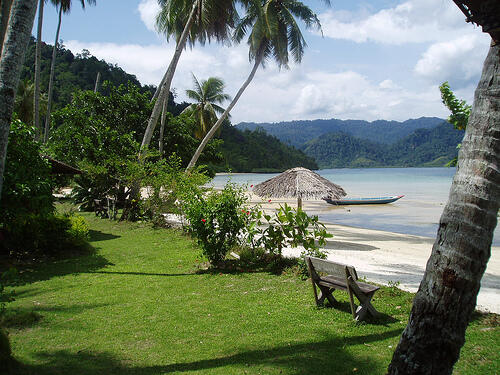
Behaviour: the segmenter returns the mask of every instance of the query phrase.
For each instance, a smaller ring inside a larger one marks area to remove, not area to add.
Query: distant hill
[[[340,120],[336,119],[322,120],[307,120],[272,123],[257,123],[243,122],[237,125],[237,128],[241,130],[245,129],[254,130],[260,127],[270,134],[275,136],[282,141],[286,143],[300,148],[307,142],[325,134],[336,132],[343,132],[357,138],[364,139],[374,142],[388,144],[393,143],[409,135],[418,129],[424,128],[428,129],[433,128],[446,120],[434,117],[421,117],[421,118],[407,120],[403,122],[379,120],[371,122],[360,120]]]
[[[305,153],[315,159],[318,163],[320,168],[350,168],[391,166],[398,167],[433,166],[443,166],[457,155],[456,145],[461,142],[464,133],[453,128],[451,124],[444,122],[432,129],[417,129],[413,133],[393,144],[389,145],[373,142],[358,138],[344,132],[336,132],[325,134],[306,143],[302,148]]]
[[[318,165],[312,157],[308,156],[301,151],[293,147],[280,142],[277,138],[259,129],[253,131],[247,130],[241,131],[232,126],[224,126],[219,137],[224,142],[220,149],[224,159],[222,163],[212,167],[218,172],[228,171],[237,172],[276,172],[299,166],[311,169],[318,169]]]

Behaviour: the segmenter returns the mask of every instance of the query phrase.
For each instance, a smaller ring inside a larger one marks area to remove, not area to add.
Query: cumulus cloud
[[[320,16],[325,36],[336,39],[350,40],[358,43],[370,41],[380,43],[396,45],[407,43],[420,43],[442,41],[458,35],[465,30],[470,30],[474,27],[465,24],[463,15],[453,2],[442,0],[408,0],[392,8],[383,9],[371,14],[367,9],[361,9],[356,12],[343,12],[329,11]]]
[[[156,16],[160,10],[160,6],[156,0],[142,0],[139,4],[137,9],[140,15],[141,20],[146,26],[150,30],[155,31]]]
[[[447,80],[460,87],[468,86],[471,82],[477,82],[480,74],[482,65],[488,50],[490,39],[487,35],[478,33],[464,35],[451,40],[432,44],[417,62],[414,69],[415,73],[436,83],[445,81]]]

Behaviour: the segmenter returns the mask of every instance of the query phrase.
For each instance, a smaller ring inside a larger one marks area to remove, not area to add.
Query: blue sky
[[[280,71],[271,61],[258,73],[232,112],[233,124],[243,121],[274,122],[301,119],[329,118],[375,120],[403,120],[425,116],[447,117],[448,113],[441,103],[438,85],[447,80],[457,95],[471,103],[488,48],[490,39],[479,28],[465,22],[463,15],[451,0],[375,0],[370,2],[353,0],[332,1],[332,7],[327,7],[319,0],[305,1],[318,14],[323,27],[323,38],[318,32],[303,30],[308,46],[302,63]],[[78,1],[74,1],[71,13],[63,16],[60,40],[75,53],[87,48],[93,56],[118,65],[138,78],[144,84],[159,84],[176,46],[154,31],[154,19],[158,8],[156,0],[97,0],[97,6],[87,6],[83,11]],[[246,43],[230,47],[211,45],[186,50],[181,58],[173,83],[178,101],[185,100],[185,90],[192,87],[191,72],[201,80],[214,75],[225,80],[228,95],[234,95],[251,70]],[[57,11],[51,4],[47,4],[44,11],[43,40],[53,44],[57,22]]]

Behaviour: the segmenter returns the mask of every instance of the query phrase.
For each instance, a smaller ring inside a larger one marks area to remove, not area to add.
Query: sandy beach
[[[334,237],[329,239],[324,249],[328,254],[328,258],[337,262],[353,265],[356,269],[360,277],[365,277],[369,281],[386,285],[390,282],[399,283],[399,288],[413,292],[417,291],[425,270],[426,264],[431,252],[434,238],[425,237],[403,234],[324,223],[329,231]],[[494,245],[491,252],[492,254],[482,281],[477,301],[477,310],[500,313],[500,247]],[[292,199],[273,199],[269,202],[249,193],[250,204],[261,204],[264,211],[272,211],[285,202],[295,208],[297,202]],[[304,201],[304,210],[313,209],[319,204],[326,204],[320,201]],[[300,249],[286,249],[286,255],[300,255]]]

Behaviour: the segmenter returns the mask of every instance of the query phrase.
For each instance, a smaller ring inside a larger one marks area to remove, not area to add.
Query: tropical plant
[[[45,144],[48,140],[51,117],[51,111],[55,70],[56,55],[59,39],[59,35],[61,26],[62,16],[63,13],[69,13],[71,9],[72,0],[50,0],[54,5],[59,8],[58,17],[58,25],[56,31],[55,42],[53,47],[51,67],[50,70],[48,90],[48,96],[47,109],[45,122],[44,135],[43,137]],[[96,3],[96,0],[79,0],[81,4],[82,8],[85,8],[85,3],[92,4],[92,5]]]
[[[219,78],[215,77],[211,77],[206,80],[198,81],[194,74],[193,75],[194,90],[186,90],[186,93],[189,98],[196,101],[196,102],[187,107],[183,112],[188,114],[195,119],[197,126],[194,133],[196,138],[203,139],[206,134],[217,121],[217,114],[223,113],[224,109],[218,105],[231,98],[228,94],[223,93],[224,87],[224,82]]]
[[[36,98],[35,93],[35,84],[26,79],[19,82],[15,103],[14,111],[16,112],[18,118],[22,121],[27,124],[33,124],[35,127],[36,133],[38,133],[38,129],[33,121],[34,112],[34,107],[33,103]],[[43,94],[38,97],[39,101],[38,108],[43,114],[46,109],[47,101],[47,96]],[[36,139],[38,137],[35,135]]]
[[[471,108],[472,108],[465,100],[461,100],[457,99],[450,87],[448,82],[444,82],[439,88],[441,93],[442,100],[444,105],[450,110],[451,114],[448,118],[448,122],[450,122],[456,129],[461,130],[465,130],[470,116]],[[457,162],[457,158],[456,157],[446,164],[448,166],[456,166]],[[461,146],[460,142],[457,146],[458,150]]]
[[[243,232],[246,226],[246,214],[247,210],[243,206],[246,201],[246,197],[242,189],[233,184],[227,183],[221,192],[214,191],[204,194],[199,193],[187,195],[183,198],[183,211],[189,222],[189,228],[195,236],[202,249],[203,253],[213,265],[222,261],[233,247],[240,241],[239,237]]]
[[[319,20],[314,12],[307,6],[300,1],[294,0],[247,0],[242,2],[246,10],[246,14],[237,25],[233,38],[236,42],[240,42],[244,37],[249,29],[251,29],[248,39],[249,51],[249,58],[255,62],[247,79],[243,84],[232,101],[216,123],[206,135],[188,165],[187,171],[193,168],[205,146],[219,128],[252,80],[259,66],[264,64],[266,60],[272,57],[280,68],[288,66],[290,53],[295,62],[299,63],[303,56],[306,43],[298,25],[296,18],[302,21],[308,27],[321,27]]]
[[[234,0],[159,0],[161,10],[157,17],[157,29],[166,35],[167,39],[174,35],[176,39],[176,49],[168,68],[155,94],[156,99],[141,145],[141,150],[139,154],[139,160],[144,161],[165,99],[169,94],[172,80],[180,57],[188,41],[193,45],[197,41],[203,44],[213,38],[219,41],[229,41],[229,29],[234,26],[238,17],[235,7]]]
[[[474,17],[469,14],[471,8],[464,8],[463,3],[477,5],[472,2],[457,2],[463,11],[486,30],[490,29],[493,42],[484,63],[481,78],[478,85],[465,136],[459,154],[457,171],[450,190],[450,197],[441,217],[437,235],[424,276],[414,300],[409,320],[394,354],[388,370],[388,374],[451,374],[465,340],[465,333],[475,308],[477,295],[491,252],[491,245],[500,203],[500,174],[498,168],[500,145],[500,109],[499,103],[500,81],[500,34],[488,22],[500,19],[500,6],[498,2],[480,2],[482,8],[473,10]]]
[[[37,0],[17,0],[12,5],[5,39],[3,42],[0,63],[0,196],[2,191],[5,162],[7,147],[16,91],[26,48],[28,43],[35,16]],[[2,7],[2,23],[6,16]]]

